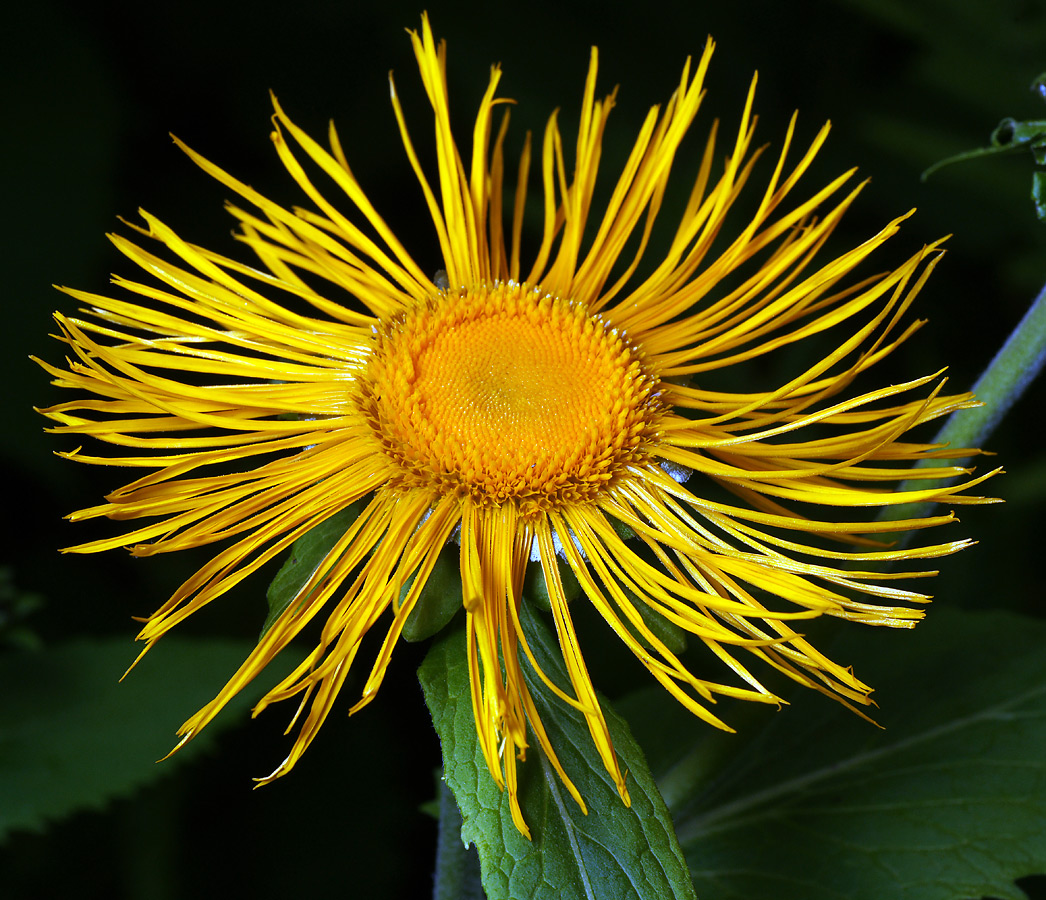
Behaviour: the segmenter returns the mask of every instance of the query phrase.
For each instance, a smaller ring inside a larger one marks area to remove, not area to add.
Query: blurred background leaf
[[[210,698],[203,685],[223,681],[236,668],[253,645],[243,642],[170,638],[139,664],[124,685],[118,680],[142,647],[120,639],[74,641],[43,650],[7,653],[0,657],[0,683],[8,687],[0,700],[0,841],[16,828],[42,831],[55,820],[85,809],[100,809],[110,801],[164,775],[213,745],[221,730],[244,715],[254,690],[242,695],[221,717],[218,730],[188,744],[164,767],[155,764],[175,746],[170,727],[175,718],[186,718]]]
[[[985,896],[1021,900],[1026,896],[1013,882],[1041,870],[1046,851],[1043,811],[1046,807],[1046,624],[1011,614],[938,610],[914,631],[901,634],[842,628],[826,651],[876,686],[878,728],[809,692],[789,692],[790,706],[776,712],[757,711],[737,734],[704,735],[659,692],[641,691],[621,704],[671,801],[679,835],[700,897],[755,900],[792,896],[812,900],[879,900],[939,900]]]

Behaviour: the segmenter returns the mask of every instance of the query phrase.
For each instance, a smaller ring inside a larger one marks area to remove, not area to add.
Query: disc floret
[[[600,315],[590,313],[583,304],[559,298],[534,286],[508,281],[442,292],[379,327],[365,376],[360,380],[359,406],[397,475],[392,479],[406,489],[429,488],[440,494],[467,495],[484,508],[511,501],[525,514],[594,500],[630,467],[647,462],[661,412],[657,380],[634,345]]]

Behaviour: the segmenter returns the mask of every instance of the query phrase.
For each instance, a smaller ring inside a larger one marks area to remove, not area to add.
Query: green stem
[[[961,448],[980,447],[988,440],[1011,408],[1041,371],[1046,360],[1046,286],[1044,286],[1020,322],[974,385],[973,391],[983,405],[953,413],[935,437],[934,442]],[[932,503],[885,507],[879,518],[900,520],[926,516]],[[943,465],[944,459],[925,460],[919,465]],[[902,489],[919,487],[914,484],[905,484]]]
[[[482,886],[479,859],[475,847],[465,847],[461,837],[462,818],[452,793],[441,779],[439,791],[439,828],[433,900],[484,900],[485,895]]]
[[[1010,409],[1041,371],[1046,360],[1046,286],[1044,286],[1026,314],[975,384],[973,391],[984,405],[975,409],[961,411],[952,415],[934,440],[967,447],[978,446],[986,442]]]

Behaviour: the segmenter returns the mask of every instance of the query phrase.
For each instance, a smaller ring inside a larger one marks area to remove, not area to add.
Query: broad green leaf
[[[551,610],[551,604],[545,579],[540,565],[529,565],[526,572],[523,590],[524,602],[530,603],[547,612]],[[558,567],[565,598],[569,604],[582,594],[581,587],[572,569],[562,560],[557,557],[556,563]]]
[[[655,769],[669,786],[678,833],[699,894],[720,900],[801,897],[805,900],[951,900],[989,896],[1011,900],[1026,900],[1013,880],[1046,870],[1046,623],[1004,613],[965,613],[939,609],[911,633],[845,628],[828,652],[876,687],[878,729],[810,691],[797,695],[790,707],[758,716],[735,735],[705,734],[671,709],[668,699],[649,694],[626,705],[643,709],[643,722],[633,721],[641,740],[646,722],[658,733]],[[663,738],[673,733],[679,743],[673,755]]]
[[[35,650],[41,647],[42,643],[34,630],[27,624],[29,619],[44,607],[43,597],[35,593],[22,591],[15,585],[10,568],[6,566],[0,566],[0,648],[8,649]]]
[[[636,601],[635,606],[648,628],[673,652],[678,654],[686,650],[687,642],[686,632],[649,608],[645,603]],[[551,611],[551,606],[546,583],[540,566],[534,565],[528,567],[523,589],[524,600],[545,611]],[[566,600],[569,604],[582,595],[582,589],[572,569],[561,560],[556,559]],[[621,618],[624,625],[641,644],[649,649],[648,642],[631,624],[623,614]],[[626,526],[611,520],[616,530],[622,532],[626,530]],[[627,538],[635,535],[629,531],[623,537]],[[635,600],[634,596],[625,588],[626,592]]]
[[[363,510],[363,501],[359,501],[319,524],[293,543],[288,557],[270,584],[267,592],[268,614],[262,627],[263,636],[283,611],[289,606],[326,556]]]
[[[427,639],[442,630],[462,607],[462,594],[460,568],[458,561],[459,552],[456,545],[451,544],[443,549],[422,589],[415,606],[405,624],[402,635],[405,640],[415,642]],[[404,595],[408,589],[408,584],[403,590]]]
[[[161,766],[155,763],[174,747],[176,726],[210,698],[252,648],[245,642],[166,637],[122,682],[118,681],[139,650],[126,639],[84,640],[31,652],[11,652],[0,655],[0,839],[13,829],[43,829],[48,821],[85,808],[96,808],[162,776],[207,748],[222,728],[235,723],[257,691],[248,691],[231,701],[229,709],[196,738]]]
[[[634,594],[626,588],[626,593],[632,599],[636,609],[651,632],[675,654],[682,654],[687,648],[687,635],[681,628],[650,608],[646,603],[636,598]],[[648,641],[631,623],[628,618],[619,612],[619,617],[626,628],[639,642],[647,651],[653,649]]]
[[[326,556],[363,510],[365,501],[361,500],[322,522],[295,541],[286,560],[271,583],[267,591],[268,613],[262,628],[262,635],[292,602]],[[461,607],[461,582],[454,546],[447,546],[440,555],[404,628],[403,638],[412,642],[426,639],[444,628]],[[411,587],[409,581],[403,588],[403,594]]]
[[[631,736],[627,724],[603,702],[608,724],[627,776],[633,805],[625,807],[598,758],[585,724],[575,712],[552,696],[529,667],[525,673],[543,723],[562,763],[589,805],[588,816],[580,811],[533,740],[520,780],[520,801],[534,840],[526,840],[512,824],[507,795],[498,789],[487,770],[476,739],[470,696],[464,634],[459,629],[442,638],[431,650],[419,672],[426,699],[442,743],[446,779],[463,814],[462,841],[477,845],[488,899],[527,897],[536,900],[691,898],[695,896],[665,808],[640,749]],[[522,621],[538,661],[546,673],[561,685],[568,684],[556,641],[525,604]]]

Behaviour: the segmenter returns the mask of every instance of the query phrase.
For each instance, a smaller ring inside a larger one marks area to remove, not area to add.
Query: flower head
[[[522,656],[536,667],[520,623],[524,573],[530,561],[541,567],[571,691],[543,680],[587,721],[594,746],[626,803],[629,794],[578,642],[562,576],[568,569],[609,627],[673,696],[707,723],[728,728],[709,708],[721,696],[777,703],[749,666],[753,659],[849,704],[866,704],[870,688],[815,649],[795,626],[824,614],[871,624],[910,627],[927,597],[893,584],[932,571],[874,572],[875,564],[922,560],[956,552],[962,539],[902,551],[874,535],[944,524],[952,514],[885,522],[860,512],[913,501],[987,502],[966,492],[986,477],[933,461],[974,454],[905,439],[913,427],[974,403],[972,395],[945,396],[939,374],[859,392],[853,384],[916,330],[904,315],[941,254],[935,242],[886,274],[854,281],[852,271],[898,230],[903,215],[858,246],[827,262],[816,257],[860,188],[845,189],[850,172],[792,206],[785,205],[827,135],[827,125],[791,163],[794,118],[753,212],[738,232],[727,232],[725,219],[755,171],[753,86],[725,161],[718,164],[713,127],[667,252],[652,265],[645,252],[684,137],[697,114],[712,41],[663,108],[651,108],[604,206],[594,202],[602,139],[615,94],[596,99],[597,54],[592,53],[571,169],[555,114],[549,119],[538,157],[545,224],[536,256],[524,262],[521,246],[532,152],[528,135],[512,202],[504,198],[507,109],[493,131],[501,70],[493,67],[464,158],[451,132],[444,45],[435,43],[427,19],[411,38],[435,121],[438,181],[431,184],[417,156],[393,85],[392,110],[440,244],[439,266],[422,266],[409,254],[358,185],[333,125],[326,149],[292,123],[275,99],[274,147],[314,208],[286,210],[187,148],[185,152],[247,205],[230,207],[253,266],[188,243],[150,214],[141,232],[167,249],[163,257],[119,235],[113,243],[151,276],[147,283],[115,278],[126,299],[66,290],[87,306],[83,318],[55,315],[72,356],[66,369],[40,363],[78,398],[44,409],[62,434],[88,434],[122,449],[114,458],[65,453],[77,461],[144,469],[147,473],[70,518],[130,520],[132,531],[69,549],[88,553],[125,546],[139,557],[224,541],[224,547],[147,620],[138,637],[149,646],[317,525],[358,502],[363,509],[216,698],[181,726],[183,744],[315,619],[323,623],[316,646],[258,705],[299,697],[300,726],[288,758],[264,782],[288,772],[309,744],[332,707],[368,631],[385,634],[355,710],[371,701],[442,547],[457,541],[475,723],[491,776],[511,793],[517,826],[527,832],[515,798],[517,760],[535,740],[583,808],[584,801],[560,766],[521,673]],[[721,372],[824,332],[833,342],[782,382],[741,394],[728,389]],[[652,614],[687,632],[730,670],[722,683],[699,677],[646,624]],[[306,163],[325,174],[343,195],[333,203],[315,186]],[[890,490],[906,478],[926,487]]]

